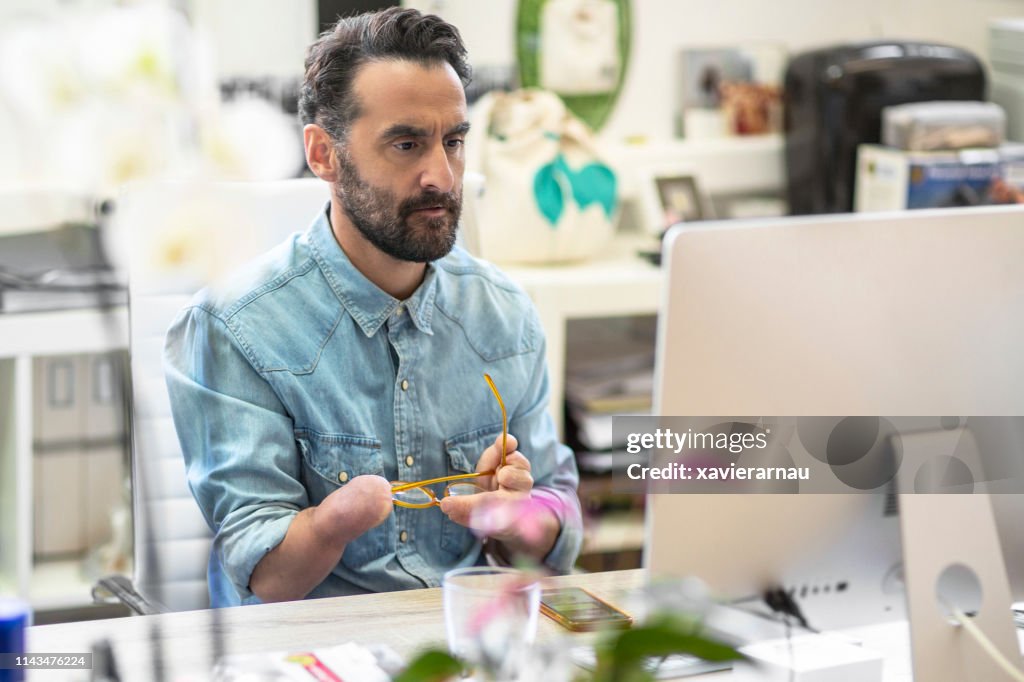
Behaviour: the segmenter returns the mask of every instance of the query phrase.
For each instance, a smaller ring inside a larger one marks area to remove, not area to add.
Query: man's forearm
[[[250,590],[264,602],[275,602],[302,599],[326,578],[339,561],[347,544],[345,539],[325,531],[324,519],[317,519],[319,508],[313,507],[302,511],[294,517],[282,542],[263,557],[253,570],[250,580]]]
[[[282,542],[262,558],[250,576],[250,590],[265,602],[294,600],[303,598],[323,581],[340,560],[347,545],[364,533],[384,522],[392,511],[392,496],[390,483],[381,476],[363,475],[355,478],[329,495],[317,506],[305,509],[294,517]]]

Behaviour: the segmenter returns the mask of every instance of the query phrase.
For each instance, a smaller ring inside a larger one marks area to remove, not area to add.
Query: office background
[[[837,1],[781,0],[768,4],[754,0],[707,2],[699,0],[649,0],[634,3],[634,53],[623,95],[604,132],[614,139],[637,135],[660,139],[674,136],[671,109],[667,107],[663,94],[673,89],[675,53],[683,47],[712,47],[757,43],[777,43],[792,51],[835,43],[878,38],[914,39],[949,43],[969,49],[983,59],[987,58],[989,20],[1022,15],[1021,0],[869,0],[854,4]],[[185,9],[214,38],[217,74],[221,77],[300,76],[305,47],[313,40],[318,28],[319,4],[314,0],[287,1],[257,0],[240,5],[232,0],[183,0],[169,4]],[[401,4],[437,13],[459,26],[475,67],[509,65],[514,58],[514,0],[488,0],[486,13],[473,0],[412,0]],[[0,22],[25,14],[42,15],[75,7],[101,7],[118,3],[99,0],[68,2],[61,0],[7,0],[0,9]],[[389,2],[336,2],[337,6],[385,5]]]
[[[681,49],[776,46],[783,56],[816,46],[870,39],[909,39],[954,44],[989,62],[989,22],[1000,17],[1024,16],[1023,0],[870,0],[857,4],[831,0],[723,1],[636,0],[632,5],[633,39],[629,65],[621,95],[599,136],[621,178],[624,207],[617,226],[619,235],[606,251],[616,265],[600,261],[555,273],[541,268],[509,267],[538,303],[550,340],[554,415],[562,424],[564,396],[573,389],[567,359],[586,352],[600,364],[629,356],[644,364],[653,352],[653,317],[660,280],[657,270],[620,257],[631,256],[652,229],[642,227],[643,168],[677,161],[695,169],[719,216],[783,213],[783,140],[778,134],[697,141],[679,138],[678,63]],[[116,313],[121,336],[110,337],[108,322],[80,307],[64,318],[17,316],[9,306],[1,316],[0,401],[2,493],[0,591],[21,593],[38,606],[41,620],[93,617],[113,612],[89,607],[89,589],[103,561],[106,568],[130,568],[115,555],[126,552],[126,494],[121,482],[128,474],[123,424],[111,413],[111,405],[124,405],[124,396],[112,389],[124,368],[124,310]],[[192,0],[155,4],[183,11],[204,47],[204,96],[226,103],[252,93],[280,107],[280,117],[248,116],[249,135],[258,134],[261,119],[271,125],[282,159],[270,159],[249,177],[236,166],[225,176],[237,179],[280,179],[301,173],[301,152],[288,101],[301,74],[304,49],[317,35],[325,8],[347,3],[271,0]],[[421,0],[404,4],[440,14],[460,27],[477,71],[497,80],[515,75],[515,1],[488,0],[486,13],[474,0]],[[639,559],[641,511],[631,499],[615,498],[600,475],[587,477],[581,494],[590,506],[593,533],[582,568],[634,567]],[[95,1],[7,0],[0,8],[0,30],[30,17],[56,19],[70,12],[102,12],[114,6],[144,4]],[[47,197],[44,212],[54,210],[47,169],[0,162],[0,195],[15,203],[28,186]],[[34,488],[29,502],[18,492],[14,451],[26,438],[31,441]],[[89,409],[105,410],[98,432],[65,438],[52,425],[80,423]],[[56,219],[89,217],[91,206],[70,202]],[[68,406],[61,396],[74,383],[91,402]],[[33,421],[13,419],[16,403],[31,400]],[[42,421],[47,410],[74,410],[72,417]],[[31,357],[31,377],[22,373],[14,357]],[[6,231],[8,240],[24,232],[24,223]],[[62,520],[70,516],[78,522],[73,531]],[[32,436],[15,433],[31,424]],[[74,323],[75,334],[61,333]],[[638,377],[639,391],[649,390]]]

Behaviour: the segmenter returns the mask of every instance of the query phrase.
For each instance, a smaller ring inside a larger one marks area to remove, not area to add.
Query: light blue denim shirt
[[[459,249],[427,267],[425,280],[408,300],[400,302],[375,286],[353,266],[335,240],[325,210],[306,233],[296,234],[238,274],[228,285],[200,292],[169,328],[165,350],[165,368],[176,428],[186,461],[189,485],[215,536],[209,569],[211,602],[215,607],[260,601],[249,589],[250,574],[264,555],[281,542],[296,512],[317,504],[346,481],[367,473],[407,482],[472,471],[481,453],[501,432],[501,413],[482,376],[489,372],[502,394],[520,451],[531,461],[535,497],[549,499],[563,527],[545,563],[560,573],[571,569],[583,539],[573,452],[559,443],[547,407],[549,397],[543,332],[528,296],[496,269]],[[310,595],[316,597],[437,586],[445,570],[483,562],[481,543],[469,530],[448,520],[437,507],[421,510],[396,507],[385,522],[348,544],[338,565]]]

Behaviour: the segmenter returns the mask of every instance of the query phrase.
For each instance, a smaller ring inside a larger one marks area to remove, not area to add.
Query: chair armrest
[[[95,603],[108,603],[113,598],[126,606],[136,615],[152,615],[167,612],[166,608],[148,599],[138,592],[130,579],[122,575],[110,575],[99,579],[92,589],[92,596]]]

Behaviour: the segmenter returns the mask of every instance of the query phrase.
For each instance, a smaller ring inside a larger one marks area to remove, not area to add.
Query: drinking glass
[[[540,584],[534,576],[512,568],[482,566],[455,569],[446,573],[443,579],[443,602],[448,643],[451,653],[468,664],[479,679],[508,681],[519,679],[519,671],[530,652],[536,635],[540,600]]]

